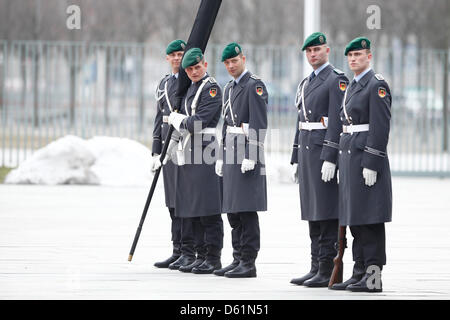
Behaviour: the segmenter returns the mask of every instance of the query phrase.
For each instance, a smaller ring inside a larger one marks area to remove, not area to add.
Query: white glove
[[[324,160],[321,171],[322,175],[322,179],[324,182],[328,182],[332,180],[334,178],[336,166],[335,164]]]
[[[223,164],[223,160],[217,160],[215,166],[215,171],[218,176],[222,177],[223,175],[223,170],[222,172]]]
[[[365,168],[364,167],[362,173],[365,180],[365,184],[370,187],[371,186],[373,186],[376,182],[377,176],[377,172],[373,170]]]
[[[256,164],[256,162],[252,160],[246,159],[245,158],[242,162],[241,167],[241,172],[244,173],[248,171],[250,171],[254,169]]]
[[[178,131],[180,131],[180,127],[181,123],[187,116],[176,112],[171,112],[168,119],[168,123],[173,126]]]
[[[157,171],[161,166],[162,165],[160,160],[160,156],[159,154],[155,154],[152,158],[151,170],[153,173]]]
[[[173,151],[173,149],[177,147],[178,142],[172,139],[171,139],[167,150],[166,155],[164,159],[162,164],[164,165],[168,164],[167,163],[171,158]]]
[[[299,183],[298,174],[298,165],[299,164],[296,163],[292,164],[292,169],[291,178],[294,183],[297,184]]]

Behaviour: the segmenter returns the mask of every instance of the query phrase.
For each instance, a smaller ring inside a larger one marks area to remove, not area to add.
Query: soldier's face
[[[370,62],[372,58],[372,54],[368,50],[364,49],[360,50],[357,50],[348,52],[347,56],[349,67],[353,72],[357,75],[365,70],[370,66]]]
[[[182,51],[175,51],[177,52],[173,52],[166,56],[166,59],[169,63],[173,72],[176,73],[179,71],[180,63],[181,65],[182,57],[184,52]]]
[[[322,65],[328,61],[329,51],[330,53],[330,48],[326,45],[319,45],[321,46],[316,46],[308,47],[304,50],[306,50],[306,56],[310,65],[315,69],[319,68]]]
[[[186,73],[191,81],[196,82],[200,81],[203,77],[205,74],[207,70],[207,62],[203,60],[199,63],[193,66],[188,67],[185,69]]]
[[[224,60],[224,64],[229,74],[235,79],[239,77],[245,69],[245,62],[246,58],[242,55],[238,55],[238,56]]]

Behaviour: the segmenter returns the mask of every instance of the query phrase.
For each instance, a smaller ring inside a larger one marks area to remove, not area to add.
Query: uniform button
[[[309,146],[305,146],[307,147],[305,148],[309,150]]]
[[[351,152],[352,151],[348,150],[348,154],[351,154]]]
[[[164,144],[165,142],[163,139],[162,143]]]
[[[307,111],[311,114],[313,112],[310,110]]]
[[[340,133],[340,136],[344,135],[342,134],[344,133]]]
[[[192,150],[190,147],[189,149],[190,153]]]
[[[226,147],[222,148],[225,150],[226,150]]]
[[[343,117],[340,117],[340,120],[343,121]]]
[[[161,127],[163,127],[163,124],[161,124]]]
[[[339,154],[342,154],[342,150],[339,150]]]

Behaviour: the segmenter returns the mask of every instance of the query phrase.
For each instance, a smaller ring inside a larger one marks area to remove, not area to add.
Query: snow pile
[[[135,141],[123,138],[103,137],[96,137],[86,140],[70,135],[59,139],[38,150],[30,157],[20,164],[18,168],[10,172],[5,179],[5,183],[16,184],[42,184],[47,185],[70,184],[86,184],[116,186],[148,186],[152,179],[150,168],[151,151],[143,145]]]
[[[106,137],[100,136],[85,140],[79,137],[68,135],[53,142],[33,153],[31,157],[22,162],[18,168],[10,172],[5,179],[5,183],[14,184],[40,184],[45,185],[80,184],[114,186],[150,186],[153,178],[150,168],[151,162],[151,151],[143,145],[133,140],[124,138]],[[272,153],[266,155],[266,175],[269,183],[291,183],[291,167],[288,163],[290,159],[287,154]]]

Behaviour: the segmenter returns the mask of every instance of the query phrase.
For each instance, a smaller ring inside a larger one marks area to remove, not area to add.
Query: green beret
[[[371,44],[370,40],[364,37],[359,37],[354,39],[346,46],[344,55],[347,56],[347,55],[349,51],[366,49],[370,49],[370,44]]]
[[[188,67],[195,65],[202,61],[203,57],[203,54],[200,48],[192,48],[185,52],[185,53],[182,60],[182,68],[185,69]]]
[[[223,62],[228,59],[235,57],[242,53],[242,50],[239,44],[238,44],[234,42],[229,44],[228,44],[223,51],[222,56],[222,62]]]
[[[171,42],[166,49],[166,54],[168,55],[173,52],[180,51],[184,51],[186,44],[183,40],[175,40]]]
[[[323,33],[319,32],[314,32],[316,33],[311,34],[304,42],[302,49],[303,52],[307,47],[314,46],[322,45],[327,43],[326,41],[326,37]]]

